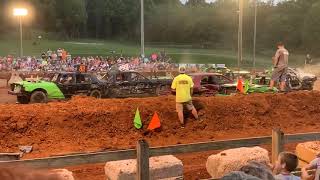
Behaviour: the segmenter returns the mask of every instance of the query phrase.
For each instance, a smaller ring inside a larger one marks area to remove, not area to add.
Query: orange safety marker
[[[242,93],[244,93],[244,88],[241,80],[239,79],[238,78],[237,86],[237,90],[238,90]]]
[[[160,120],[158,115],[157,112],[155,112],[148,127],[148,130],[153,130],[161,127]]]

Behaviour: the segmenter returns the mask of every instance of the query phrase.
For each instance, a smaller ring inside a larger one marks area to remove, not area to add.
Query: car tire
[[[48,101],[48,99],[46,93],[45,93],[42,91],[34,91],[31,95],[30,99],[30,103],[47,103]]]
[[[97,98],[101,98],[101,96],[102,96],[100,91],[96,89],[94,91],[93,89],[90,93],[90,96],[93,97]]]
[[[17,96],[17,102],[20,104],[28,104],[29,102],[29,101],[28,97],[24,96]]]

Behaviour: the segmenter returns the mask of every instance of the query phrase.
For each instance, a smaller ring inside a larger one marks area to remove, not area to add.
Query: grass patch
[[[74,56],[88,56],[90,55],[94,56],[98,55],[101,56],[112,56],[111,51],[116,51],[117,55],[121,53],[125,56],[138,56],[140,53],[140,48],[139,44],[127,43],[122,43],[110,41],[84,40],[61,41],[47,40],[41,40],[38,44],[34,45],[32,40],[24,40],[24,55],[40,56],[42,52],[46,52],[48,48],[55,50],[61,47],[67,50]],[[181,63],[206,64],[225,64],[231,67],[237,67],[237,52],[229,50],[203,49],[194,49],[187,46],[184,47],[166,46],[162,44],[157,46],[153,44],[145,47],[145,51],[147,55],[149,55],[154,52],[159,52],[164,50],[173,60],[174,62]],[[4,56],[9,54],[18,55],[19,53],[19,40],[0,40],[0,56]],[[256,67],[271,67],[271,56],[274,54],[257,54]],[[299,66],[304,64],[304,55],[302,55],[291,53],[289,60],[291,66]],[[244,68],[252,68],[252,55],[249,53],[244,53],[244,59],[240,66]]]

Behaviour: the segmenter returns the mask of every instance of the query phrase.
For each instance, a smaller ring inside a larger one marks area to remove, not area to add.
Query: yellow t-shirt
[[[181,74],[174,78],[174,79],[172,83],[171,88],[176,90],[176,102],[183,103],[183,102],[187,102],[191,100],[192,100],[190,92],[190,89],[193,88],[194,84],[192,78],[189,76],[185,74]]]

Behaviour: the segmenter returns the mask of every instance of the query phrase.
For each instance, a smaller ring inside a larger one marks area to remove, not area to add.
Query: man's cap
[[[186,71],[185,67],[180,67],[179,69],[179,73],[185,73]]]
[[[280,42],[277,43],[277,46],[284,46],[284,43],[280,41]]]

